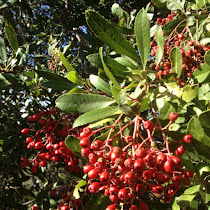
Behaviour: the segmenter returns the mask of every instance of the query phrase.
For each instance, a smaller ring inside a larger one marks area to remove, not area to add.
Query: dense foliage
[[[3,209],[91,209],[146,209],[207,209],[210,201],[209,177],[210,167],[210,113],[209,109],[210,89],[210,23],[209,12],[210,4],[206,1],[163,0],[145,1],[131,1],[127,3],[123,1],[23,1],[9,0],[0,2],[1,15],[0,58],[1,72],[0,76],[1,100],[0,163],[1,173],[0,204]]]

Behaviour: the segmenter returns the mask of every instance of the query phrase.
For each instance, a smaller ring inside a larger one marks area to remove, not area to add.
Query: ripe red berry
[[[194,46],[194,42],[193,41],[189,41],[188,44],[190,46]]]
[[[180,156],[184,154],[184,149],[183,145],[179,147],[175,150],[175,154],[178,156]]]
[[[100,186],[100,183],[98,182],[93,182],[93,183],[89,185],[88,189],[90,192],[91,193],[95,193],[99,190]]]
[[[183,138],[184,142],[189,143],[191,143],[193,139],[193,138],[190,134],[186,134]]]
[[[32,205],[31,210],[39,210],[39,207],[33,206]]]
[[[104,184],[106,184],[109,180],[110,176],[108,172],[105,171],[100,174],[100,178],[99,178],[101,183]]]
[[[179,34],[178,35],[178,39],[180,40],[184,39],[184,35],[181,33]]]
[[[88,156],[90,153],[90,148],[82,148],[81,151],[81,155],[84,157],[88,157]]]
[[[152,131],[154,127],[154,126],[153,122],[149,121],[145,121],[143,124],[144,128],[150,130],[148,131]]]
[[[175,122],[178,117],[178,113],[176,112],[171,112],[169,116],[169,120],[172,122]]]
[[[142,171],[146,169],[146,166],[143,160],[142,159],[138,159],[134,161],[134,170]]]
[[[103,144],[103,141],[99,140],[97,140],[92,143],[91,144],[91,149],[95,151],[99,151],[101,148]]]
[[[127,200],[128,196],[129,198],[128,194],[128,190],[124,189],[120,189],[118,192],[118,198],[123,201]]]
[[[175,163],[170,159],[168,160],[164,163],[164,167],[165,171],[169,173],[173,171],[174,171],[175,167]]]
[[[172,199],[172,195],[170,194],[166,194],[164,198],[164,200],[166,203],[170,203]]]
[[[89,148],[90,146],[90,141],[88,137],[86,137],[80,140],[80,146],[85,148]]]
[[[69,210],[69,207],[65,205],[64,205],[60,207],[60,210]]]
[[[147,204],[148,203],[143,202],[145,201],[140,201],[139,208],[140,206],[140,210],[149,210],[149,208]]]
[[[37,173],[38,169],[37,167],[33,166],[31,168],[32,175],[33,174]]]
[[[105,210],[115,210],[116,209],[116,205],[114,204],[112,204],[108,206]]]
[[[175,168],[180,169],[182,168],[182,164],[181,160],[177,157],[176,156],[172,156],[170,157],[173,162],[175,163]]]
[[[132,205],[129,209],[130,210],[139,210],[139,209],[136,205]]]
[[[129,135],[125,137],[125,141],[128,143],[132,142],[133,141],[133,137],[130,135]]]
[[[41,142],[37,142],[34,147],[35,149],[39,150],[43,147],[43,143]]]
[[[90,136],[92,133],[92,129],[88,127],[84,127],[86,128],[83,128],[83,132],[86,136]]]
[[[160,154],[159,152],[156,158],[157,163],[160,164],[164,163],[166,160],[166,155],[164,153],[160,152]]]
[[[88,176],[90,179],[94,179],[98,177],[98,173],[97,169],[92,169],[88,172]]]
[[[21,130],[21,133],[25,135],[28,134],[29,130],[28,128],[25,128]]]

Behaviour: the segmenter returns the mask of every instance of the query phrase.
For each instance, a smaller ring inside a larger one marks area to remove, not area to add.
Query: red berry
[[[189,143],[191,143],[193,139],[193,138],[190,134],[186,134],[183,138],[184,142]]]
[[[172,199],[172,195],[170,194],[166,194],[164,198],[164,200],[166,203],[170,203]]]
[[[108,206],[105,210],[115,210],[116,209],[116,205],[114,204],[112,204]]]
[[[69,207],[65,205],[64,205],[60,207],[60,210],[69,210]]]
[[[170,159],[168,160],[164,163],[164,167],[165,171],[169,173],[173,171],[174,171],[175,167],[175,163]]]
[[[98,177],[98,173],[97,169],[92,169],[88,172],[88,176],[90,179],[94,179]]]
[[[37,173],[38,169],[37,167],[33,166],[31,168],[32,175],[33,174]]]
[[[128,143],[132,142],[133,141],[133,137],[130,135],[129,135],[125,137],[125,141]]]
[[[126,199],[130,196],[128,196],[128,191],[125,189],[120,189],[118,192],[118,198],[123,201],[128,200]]]
[[[138,159],[134,161],[134,167],[133,165],[134,169],[135,170],[141,171],[145,170],[146,166],[143,160],[142,159]]]
[[[40,125],[44,125],[46,121],[44,120],[46,119],[40,119],[39,122]]]
[[[156,192],[154,193],[161,194],[165,191],[165,188],[163,186],[159,185],[156,186],[152,189]]]
[[[193,41],[189,41],[188,44],[190,46],[194,46],[194,42]]]
[[[99,151],[101,148],[103,144],[103,141],[99,140],[97,140],[92,143],[91,144],[91,149],[95,151]]]
[[[80,140],[80,146],[85,148],[89,148],[90,146],[90,141],[88,137],[86,137]]]
[[[90,153],[90,148],[82,148],[81,151],[81,155],[84,157],[88,157],[88,156]]]
[[[169,116],[169,120],[172,122],[175,122],[178,117],[178,113],[176,112],[171,112]]]
[[[153,122],[149,121],[145,121],[143,124],[144,128],[150,130],[148,131],[152,131],[154,127],[154,126]]]
[[[145,150],[141,148],[140,148],[136,150],[135,153],[136,157],[141,158],[147,157],[146,156],[147,154]]]
[[[178,35],[178,39],[180,40],[184,39],[184,35],[181,33],[179,34]]]
[[[93,183],[89,185],[88,189],[90,192],[91,193],[95,193],[99,190],[100,186],[100,183],[98,182],[93,182]]]
[[[137,206],[136,205],[132,205],[129,209],[130,210],[139,210]]]
[[[114,186],[113,186],[109,188],[109,194],[112,195],[116,195],[117,197],[118,192],[118,188]]]
[[[34,147],[35,149],[39,150],[43,147],[43,143],[41,142],[37,142]]]
[[[177,157],[176,156],[172,156],[170,157],[173,162],[175,163],[175,168],[180,169],[182,168],[182,164],[181,160]]]
[[[157,163],[160,164],[164,163],[166,160],[166,155],[164,153],[160,152],[160,154],[159,152],[156,158]]]
[[[106,184],[109,180],[110,176],[108,172],[105,171],[100,174],[100,178],[99,178],[101,183],[104,184]]]
[[[31,210],[39,210],[39,207],[33,206],[32,205]]]
[[[32,142],[33,141],[35,140],[31,137],[27,137],[26,140],[27,145],[28,144]]]
[[[83,132],[86,136],[90,136],[92,133],[92,129],[88,127],[84,127],[86,128],[83,128]]]
[[[183,144],[182,146],[178,147],[175,152],[176,155],[179,156],[183,155],[184,153],[184,149]]]
[[[149,210],[149,208],[147,204],[143,201],[140,201],[140,206],[139,204],[140,210]]]
[[[21,130],[21,133],[25,135],[28,134],[29,130],[28,128],[25,128]]]

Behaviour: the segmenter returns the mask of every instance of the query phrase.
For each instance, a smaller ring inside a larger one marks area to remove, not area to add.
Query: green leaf
[[[36,73],[41,77],[43,77],[49,80],[58,81],[62,81],[68,83],[70,83],[69,80],[68,80],[65,78],[61,76],[54,73],[48,72],[50,71],[42,70],[35,70]]]
[[[164,120],[168,120],[169,118],[169,116],[171,112],[175,112],[176,110],[173,105],[174,104],[168,103],[170,102],[165,102],[164,106],[160,109],[160,114],[158,116],[159,119]]]
[[[206,63],[203,64],[193,72],[193,76],[197,79],[199,83],[207,82],[208,84],[210,81],[210,72],[209,65]]]
[[[157,44],[158,46],[155,58],[156,62],[156,65],[160,65],[159,64],[162,59],[162,58],[164,51],[164,38],[162,28],[160,25],[157,30],[155,35]]]
[[[202,112],[199,116],[199,120],[202,126],[208,129],[210,128],[210,110],[209,110]]]
[[[113,96],[117,103],[118,103],[118,96],[121,90],[117,89],[112,83],[110,83],[111,91]]]
[[[7,22],[7,20],[5,20],[6,23],[5,28],[5,32],[8,40],[12,48],[15,52],[18,50],[19,46],[18,39],[17,41],[17,36],[15,30],[12,25],[11,23]]]
[[[143,7],[139,12],[136,17],[134,29],[135,29],[135,31],[137,42],[138,47],[142,63],[144,69],[144,71],[148,60],[148,59],[150,51],[150,22],[147,16],[147,14]]]
[[[205,172],[209,173],[210,171],[210,166],[206,165],[207,166],[203,166],[199,169],[199,173],[201,177],[204,171]]]
[[[110,106],[112,107],[107,107],[99,109],[94,110],[86,113],[77,118],[73,125],[74,128],[80,126],[91,123],[101,120],[108,117],[112,115],[118,111],[119,111],[119,108],[115,106]]]
[[[79,188],[80,188],[86,185],[88,183],[84,180],[81,180],[75,187],[73,194],[73,196],[75,199],[79,199],[80,197],[79,192]]]
[[[172,206],[172,210],[180,210],[180,208],[178,204],[177,203],[177,198],[175,198]]]
[[[178,200],[178,205],[182,207],[186,207],[190,205],[190,201],[191,203],[192,201],[195,197],[197,195],[181,195]]]
[[[73,152],[77,155],[76,156],[86,161],[87,161],[87,159],[81,155],[81,151],[80,140],[74,136],[68,136],[65,140],[66,147],[67,147]]]
[[[170,52],[169,58],[171,62],[171,65],[173,72],[177,74],[178,76],[178,78],[181,74],[182,70],[182,55],[179,49],[180,48],[174,47]]]
[[[71,112],[78,112],[82,113],[87,112],[98,109],[107,107],[116,102],[112,99],[101,95],[87,94],[78,94],[74,93],[76,94],[66,94],[59,97],[58,98],[56,101],[56,106],[62,110],[64,111]]]
[[[59,55],[62,62],[66,69],[71,72],[72,71],[76,71],[73,67],[68,61],[65,57],[60,50],[59,48]]]
[[[184,194],[191,195],[196,193],[199,192],[201,185],[196,185],[194,186],[193,186],[189,188],[184,191]]]
[[[99,52],[101,59],[104,69],[105,73],[106,73],[110,80],[115,86],[116,88],[120,90],[120,87],[116,80],[112,74],[109,70],[104,62],[103,57],[103,51],[102,53],[103,48],[101,48],[103,47],[99,48]]]
[[[120,63],[125,69],[124,65],[125,66],[131,69],[136,70],[139,68],[137,64],[133,60],[126,56],[121,56],[123,57],[117,57],[113,60],[117,61],[117,63]]]
[[[99,77],[95,75],[90,75],[89,80],[90,78],[90,82],[99,90],[102,91],[107,94],[110,95],[112,94],[110,89],[110,85],[104,81],[104,80]]]
[[[210,68],[210,50],[208,50],[205,54],[205,58],[204,56],[205,61],[208,65]]]
[[[18,0],[2,0],[0,3],[0,9],[2,9],[11,5],[17,1]]]
[[[176,9],[182,10],[184,5],[183,3],[185,3],[180,1],[181,0],[167,0],[166,3],[166,7],[170,10],[178,10]]]
[[[111,58],[107,56],[103,56],[104,63],[105,63],[107,67],[111,72],[112,74],[120,76],[125,76],[130,74],[132,73],[128,72],[127,68],[123,65]],[[103,65],[99,54],[92,54],[87,56],[88,61],[94,66],[98,68],[103,69]]]
[[[106,209],[107,206],[111,204],[111,202],[109,198],[104,195],[101,196],[98,192],[98,194],[94,194],[87,202],[84,207],[84,209],[99,210]]]
[[[68,80],[80,86],[83,86],[84,84],[83,80],[82,79],[78,74],[76,71],[72,71],[68,73],[67,78]]]
[[[200,190],[200,194],[202,197],[206,205],[210,200],[210,193],[206,192],[202,190]]]
[[[189,133],[193,136],[193,138],[199,141],[204,145],[210,147],[210,138],[205,132],[199,120],[200,119],[195,118],[191,118],[191,119],[188,124],[187,129]]]
[[[137,62],[141,61],[140,60],[136,52],[132,46],[122,35],[116,28],[103,17],[97,13],[93,11],[87,10],[85,14],[86,14],[86,20],[89,26],[92,30],[98,37],[100,39],[109,46],[115,51],[121,54],[126,55],[131,58]]]
[[[199,87],[200,86],[196,85],[190,86],[192,85],[187,85],[185,86],[184,86],[183,90],[182,99],[188,103],[189,102],[193,100],[198,95]]]
[[[66,83],[62,81],[60,81],[50,80],[46,82],[41,85],[47,88],[52,88],[54,90],[62,91],[66,90],[70,90],[75,87],[73,86],[75,85],[69,84],[71,83]]]
[[[7,87],[11,84],[1,73],[0,75],[0,89],[3,89]]]
[[[7,59],[6,48],[3,36],[1,30],[0,32],[0,64],[4,64],[5,63]]]

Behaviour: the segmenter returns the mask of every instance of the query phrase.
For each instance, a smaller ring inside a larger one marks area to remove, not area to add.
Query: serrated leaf
[[[67,78],[68,80],[80,86],[83,86],[84,84],[83,80],[82,79],[78,74],[76,71],[72,71],[68,73]]]
[[[202,112],[199,116],[199,120],[202,126],[206,128],[210,128],[210,110],[209,110]]]
[[[5,32],[8,40],[12,48],[16,53],[17,49],[18,51],[19,45],[17,37],[15,30],[11,24],[5,20],[6,23],[5,28]]]
[[[175,112],[176,110],[172,104],[168,102],[165,102],[164,106],[160,109],[160,114],[158,116],[159,119],[164,120],[168,120],[169,118],[169,116],[171,112]]]
[[[174,73],[175,73],[179,76],[178,77],[181,75],[182,69],[182,55],[179,49],[180,48],[174,47],[170,52],[169,58],[171,62],[171,67]]]
[[[205,61],[208,65],[210,68],[210,50],[208,50],[205,54],[205,58],[204,56]]]
[[[137,15],[136,18],[134,28],[136,36],[137,42],[138,47],[142,63],[144,70],[145,70],[149,55],[150,51],[150,22],[147,16],[147,12],[143,9],[141,9]]]
[[[66,69],[71,72],[72,71],[76,71],[73,67],[68,61],[65,57],[60,50],[59,48],[59,55],[62,62]]]
[[[197,195],[181,195],[178,200],[178,205],[182,207],[186,207],[190,205],[190,201],[191,203],[192,201],[195,197]]]
[[[102,53],[103,48],[101,48],[103,47],[99,48],[99,53],[103,66],[104,70],[106,74],[110,80],[115,86],[116,88],[120,90],[120,87],[116,80],[112,74],[107,67],[103,59],[103,51]]]
[[[131,74],[124,65],[123,65],[111,58],[107,56],[103,56],[103,59],[107,67],[111,72],[112,74],[120,76],[124,76],[129,75]],[[103,65],[99,54],[92,54],[87,56],[88,61],[94,66],[98,68],[103,69]]]
[[[199,83],[208,82],[210,82],[210,71],[209,67],[207,63],[205,63],[203,64],[193,72],[193,76],[197,79]]]
[[[61,81],[68,83],[70,83],[69,80],[68,80],[65,78],[61,76],[54,73],[48,72],[50,71],[40,70],[36,70],[35,72],[41,77],[43,77],[49,80],[59,81],[63,82]]]
[[[110,85],[104,81],[104,80],[99,77],[95,75],[90,75],[89,80],[90,78],[90,81],[92,84],[93,85],[99,90],[103,91],[105,93],[110,95],[112,94],[110,89]]]
[[[119,109],[119,108],[115,106],[110,106],[112,107],[108,107],[94,110],[86,113],[82,115],[76,119],[73,125],[73,127],[76,127],[91,123],[101,120],[110,116],[117,112]]]
[[[190,86],[192,85],[187,85],[185,86],[184,86],[183,90],[182,99],[188,103],[189,102],[193,100],[198,95],[199,87],[200,86],[196,85]]]
[[[73,86],[75,85],[69,84],[71,83],[66,83],[62,81],[56,81],[50,80],[48,81],[43,83],[42,86],[46,87],[47,88],[52,88],[54,90],[62,91],[66,90],[70,90],[75,87]]]
[[[210,137],[205,133],[203,128],[199,120],[200,119],[195,118],[191,118],[191,119],[188,124],[187,129],[188,131],[193,137],[194,138],[202,143],[202,144],[207,146],[210,147]]]
[[[86,14],[86,20],[89,26],[92,30],[98,37],[100,39],[109,46],[115,51],[121,54],[126,55],[131,58],[137,62],[141,61],[140,60],[136,52],[132,46],[122,35],[116,28],[103,17],[97,13],[93,11],[87,10],[85,14]]]
[[[73,94],[66,94],[59,97],[58,98],[56,101],[56,106],[64,111],[71,112],[78,112],[82,113],[91,111],[96,109],[103,108],[104,108],[116,102],[112,99],[101,95],[87,94],[79,94],[75,93]]]
[[[84,160],[87,161],[87,159],[81,155],[81,147],[79,143],[80,143],[80,140],[74,136],[67,136],[65,140],[65,144],[67,148],[68,147],[71,151],[75,153],[78,158],[79,156],[79,158]]]
[[[185,190],[184,193],[185,194],[189,195],[194,194],[198,192],[199,192],[201,185],[197,185],[193,186]]]
[[[155,35],[156,41],[158,46],[155,58],[156,64],[156,65],[160,65],[159,64],[161,60],[164,52],[164,38],[162,28],[160,25],[157,30]]]

